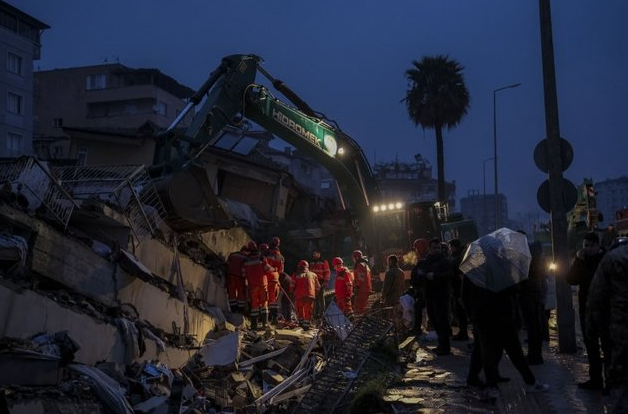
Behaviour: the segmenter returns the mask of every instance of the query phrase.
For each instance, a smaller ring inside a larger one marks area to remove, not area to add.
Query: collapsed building
[[[238,411],[305,412],[331,412],[349,398],[371,347],[387,336],[392,324],[381,318],[365,321],[358,330],[331,305],[322,328],[307,333],[300,330],[248,331],[245,317],[230,312],[226,296],[223,266],[225,256],[247,242],[249,235],[240,227],[191,234],[171,232],[164,220],[165,211],[143,167],[54,167],[30,157],[0,163],[0,265],[0,308],[4,316],[0,325],[0,411],[11,413],[81,413],[86,412],[145,413]]]

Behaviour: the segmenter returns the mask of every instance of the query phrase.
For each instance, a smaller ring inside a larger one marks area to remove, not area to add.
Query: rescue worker
[[[331,272],[328,261],[322,258],[319,250],[314,250],[312,253],[312,259],[309,264],[309,269],[317,275],[319,283],[321,287],[317,293],[315,304],[315,317],[321,318],[324,313],[326,308],[324,295],[325,293],[325,289],[329,282]]]
[[[270,248],[274,248],[279,249],[281,242],[280,238],[275,236],[276,237],[272,237],[270,243]]]
[[[371,270],[366,259],[360,250],[355,250],[352,254],[352,258],[354,262],[354,270],[355,298],[355,312],[358,316],[362,316],[366,312],[368,305],[368,299],[372,292],[372,279]]]
[[[299,324],[305,332],[310,329],[312,315],[316,293],[320,290],[320,286],[317,275],[308,269],[308,262],[305,260],[300,260],[297,266],[297,270],[293,275],[295,304],[296,306]]]
[[[338,307],[348,318],[353,319],[353,309],[351,300],[353,291],[353,274],[344,266],[342,257],[334,257],[332,260],[332,265],[336,271],[335,286],[336,303]]]
[[[269,269],[266,259],[262,256],[255,242],[250,242],[248,246],[249,248],[249,257],[244,261],[243,274],[246,278],[249,292],[251,328],[254,330],[258,328],[258,321],[261,320],[262,326],[265,327],[267,323],[268,312],[267,307],[268,294],[267,287],[268,284],[266,275]]]
[[[268,255],[269,251],[269,245],[266,243],[260,243],[259,248],[260,254],[265,257]]]
[[[243,245],[239,251],[231,253],[228,257],[226,263],[226,271],[227,289],[229,305],[232,312],[239,312],[244,313],[246,306],[246,280],[243,276],[243,265],[248,256],[248,250],[246,245]]]
[[[280,274],[284,272],[284,264],[285,260],[279,249],[279,247],[272,244],[271,245],[268,250],[266,257],[267,262],[270,268],[267,274],[268,284],[268,305],[270,318],[270,322],[275,326],[277,323],[279,304],[279,295],[281,288],[279,284],[280,282]]]

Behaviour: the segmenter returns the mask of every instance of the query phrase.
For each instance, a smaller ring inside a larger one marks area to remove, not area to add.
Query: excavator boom
[[[221,64],[213,71],[200,89],[191,97],[188,105],[167,130],[159,136],[151,172],[169,215],[169,225],[177,230],[231,227],[233,223],[227,209],[214,193],[207,170],[201,156],[206,149],[216,143],[228,125],[237,125],[245,118],[258,124],[304,153],[310,155],[330,171],[336,179],[343,205],[354,213],[355,227],[359,227],[358,218],[366,215],[371,204],[379,200],[379,192],[370,167],[361,149],[355,141],[321,117],[281,81],[273,77],[259,65],[263,59],[254,55],[231,55],[222,59]],[[295,107],[290,106],[274,97],[266,87],[255,83],[257,72],[270,80],[273,87],[283,94]],[[197,110],[188,128],[177,128],[191,109]]]

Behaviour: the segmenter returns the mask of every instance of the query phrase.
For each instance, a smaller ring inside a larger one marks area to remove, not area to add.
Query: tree
[[[412,68],[406,71],[406,76],[409,82],[408,89],[406,93],[405,101],[409,116],[416,126],[421,125],[423,129],[430,128],[435,129],[437,149],[438,190],[438,201],[443,202],[447,201],[444,172],[444,149],[442,129],[445,125],[449,128],[456,126],[467,112],[470,100],[469,93],[464,82],[462,71],[464,68],[461,64],[447,56],[439,55],[435,56],[425,56],[419,61],[412,61]]]

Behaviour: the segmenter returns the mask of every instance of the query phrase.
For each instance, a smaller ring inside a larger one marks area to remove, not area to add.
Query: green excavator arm
[[[169,215],[169,225],[177,230],[188,230],[204,228],[222,228],[232,226],[233,222],[227,209],[215,194],[201,156],[206,149],[216,143],[226,126],[239,124],[245,118],[258,124],[304,153],[312,157],[329,170],[336,179],[343,207],[353,213],[354,225],[359,228],[359,219],[368,214],[370,205],[379,201],[379,191],[370,167],[360,147],[354,140],[320,116],[281,81],[273,77],[261,67],[262,58],[254,55],[231,55],[225,57],[203,85],[190,99],[188,104],[166,131],[158,137],[153,165],[150,170],[159,190]],[[259,72],[270,80],[274,88],[288,99],[294,106],[289,105],[274,97],[267,87],[254,83]],[[184,129],[177,127],[192,109],[197,110],[189,126]]]

